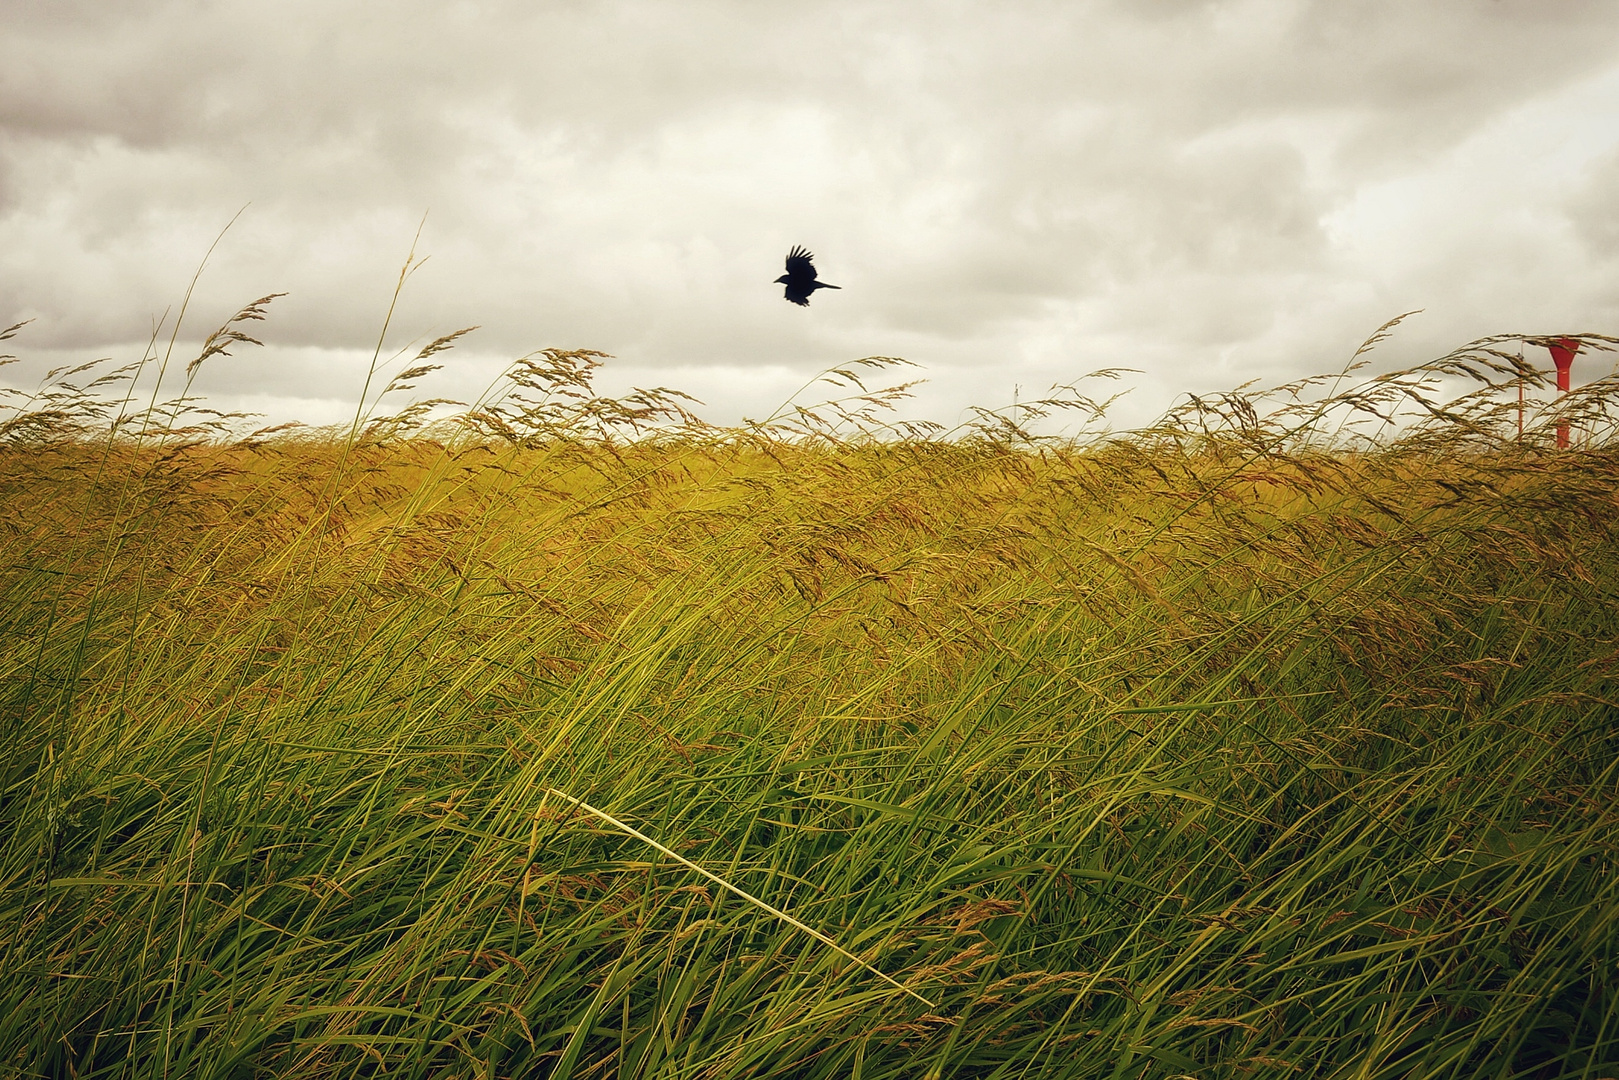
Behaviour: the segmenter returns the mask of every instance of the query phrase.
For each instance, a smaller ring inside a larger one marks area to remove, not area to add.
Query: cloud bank
[[[470,397],[511,357],[548,344],[612,352],[608,385],[666,383],[698,394],[715,420],[767,413],[814,371],[864,355],[901,355],[927,368],[916,410],[949,423],[969,404],[999,405],[1106,365],[1142,368],[1119,419],[1147,419],[1179,394],[1332,369],[1388,316],[1425,308],[1388,346],[1388,362],[1420,359],[1483,333],[1619,330],[1619,15],[1606,0],[1458,0],[1418,5],[1387,0],[1260,0],[769,5],[738,2],[280,4],[11,2],[0,21],[0,321],[34,320],[11,350],[40,361],[138,353],[226,221],[248,204],[209,262],[186,319],[196,338],[254,296],[285,290],[262,334],[268,346],[212,365],[202,387],[217,404],[325,423],[351,411],[402,260],[425,213],[418,253],[430,258],[408,284],[389,347],[481,323],[425,391]],[[772,284],[788,247],[803,243],[840,291],[797,309]]]

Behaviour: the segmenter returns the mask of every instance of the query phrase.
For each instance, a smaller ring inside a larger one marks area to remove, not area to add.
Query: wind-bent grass
[[[60,418],[10,428],[0,456],[0,682],[5,740],[0,788],[0,1066],[21,1076],[1076,1077],[1598,1077],[1619,1075],[1619,733],[1616,722],[1618,460],[1604,435],[1576,454],[1547,451],[1551,418],[1522,446],[1496,438],[1503,414],[1464,405],[1383,441],[1327,444],[1336,415],[1322,402],[1266,414],[1243,395],[1187,408],[1152,430],[1078,445],[1043,445],[1000,416],[954,438],[839,438],[825,411],[731,432],[696,425],[626,441],[614,431],[679,412],[669,396],[609,402],[588,395],[589,354],[545,353],[519,370],[519,390],[430,439],[390,417],[352,438],[289,435],[223,442],[92,440]],[[1365,383],[1330,400],[1373,411],[1417,382]],[[1590,431],[1608,399],[1593,391],[1579,404]]]

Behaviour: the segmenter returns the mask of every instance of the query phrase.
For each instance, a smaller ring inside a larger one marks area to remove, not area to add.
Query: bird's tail
[[[840,289],[842,287],[826,283],[817,283],[818,288],[825,288]]]

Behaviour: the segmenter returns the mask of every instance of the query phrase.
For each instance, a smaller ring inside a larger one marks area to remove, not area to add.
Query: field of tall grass
[[[451,415],[363,402],[350,429],[242,434],[180,393],[137,403],[127,381],[162,363],[159,347],[136,370],[60,372],[13,402],[0,428],[0,1072],[27,1077],[1035,1078],[1619,1077],[1619,465],[1609,377],[1518,423],[1514,387],[1541,379],[1492,338],[1418,368],[1190,400],[1140,432],[1101,430],[1101,403],[1073,388],[947,432],[885,421],[897,361],[877,358],[828,374],[836,399],[731,428],[705,426],[668,390],[608,400],[590,389],[597,354],[550,350],[519,360],[501,389]],[[197,363],[248,344],[266,297],[210,337]],[[1067,408],[1096,435],[1038,436],[1043,416]],[[384,389],[411,385],[458,334],[424,348]],[[1577,447],[1555,450],[1557,422],[1574,424]]]

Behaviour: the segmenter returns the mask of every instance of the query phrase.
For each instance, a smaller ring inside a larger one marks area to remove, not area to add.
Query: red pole
[[[1574,339],[1562,338],[1546,344],[1556,367],[1557,373],[1557,386],[1560,393],[1567,393],[1571,387],[1570,379],[1572,362],[1581,344]],[[1569,426],[1565,423],[1558,423],[1556,435],[1556,444],[1559,449],[1567,448],[1569,444]]]

